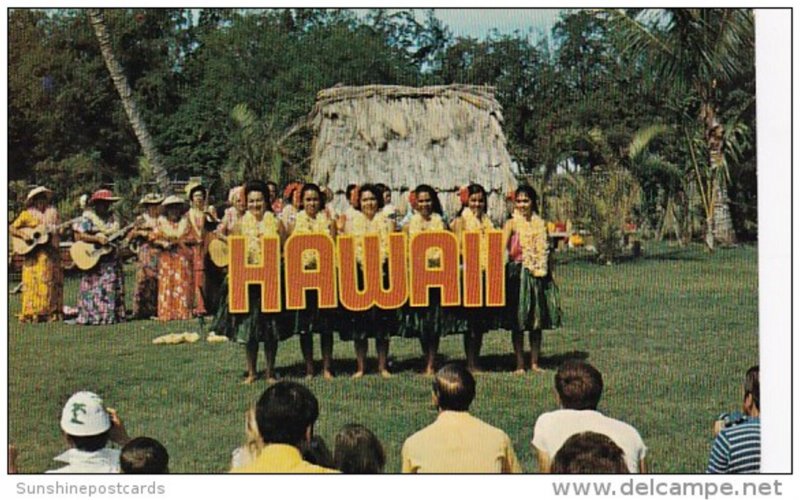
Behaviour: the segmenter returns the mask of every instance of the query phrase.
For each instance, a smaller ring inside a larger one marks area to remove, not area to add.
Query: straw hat
[[[94,192],[90,198],[89,201],[90,204],[94,203],[98,201],[114,202],[120,200],[120,198],[113,195],[112,191],[107,189],[101,189]]]
[[[31,202],[35,197],[41,194],[45,194],[48,199],[52,196],[52,191],[47,188],[43,186],[39,186],[30,190],[26,197],[25,202],[27,204]]]
[[[161,202],[161,206],[178,205],[184,205],[187,203],[185,199],[179,196],[175,195],[170,195]]]
[[[161,204],[164,200],[164,196],[157,193],[148,193],[143,197],[142,197],[139,203],[141,205],[156,205]]]
[[[187,198],[191,199],[193,192],[199,189],[200,190],[206,191],[206,189],[200,182],[196,181],[190,181],[185,187],[185,191]]]

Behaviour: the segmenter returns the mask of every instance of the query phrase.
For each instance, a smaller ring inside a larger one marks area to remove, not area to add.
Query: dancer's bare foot
[[[435,373],[433,367],[426,367],[422,373],[421,374],[426,377],[430,377],[434,375]]]
[[[392,378],[393,376],[388,370],[384,369],[380,370],[380,376],[385,379]]]
[[[513,375],[518,376],[524,375],[525,373],[525,369],[523,368],[517,368],[513,373]]]
[[[545,373],[545,370],[541,368],[538,364],[533,364],[531,367],[531,371],[534,373]]]
[[[323,373],[323,378],[326,380],[330,380],[334,379],[334,377],[333,373],[329,370],[324,370]]]
[[[350,377],[353,379],[358,379],[363,377],[364,376],[364,372],[362,371],[357,371]]]
[[[248,374],[242,382],[243,385],[249,385],[255,382],[256,378],[256,376],[252,374]]]

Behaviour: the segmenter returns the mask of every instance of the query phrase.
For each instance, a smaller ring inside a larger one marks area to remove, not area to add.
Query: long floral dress
[[[111,324],[124,321],[126,316],[124,294],[124,276],[121,262],[116,253],[116,251],[102,257],[96,266],[83,273],[79,286],[78,313],[75,323],[88,325]],[[94,234],[102,233],[108,236],[119,230],[120,226],[115,217],[111,215],[105,220],[101,219],[93,210],[86,210],[73,228],[77,233]]]
[[[49,242],[33,250],[25,256],[22,269],[22,281],[23,285],[22,300],[22,309],[18,316],[21,322],[55,321],[61,319],[63,304],[63,284],[64,280],[57,234],[52,234]],[[44,213],[33,207],[29,207],[20,214],[12,225],[15,229],[32,228],[42,225],[49,231],[53,232],[59,223],[58,212],[52,207],[48,207]]]
[[[193,239],[198,243],[191,247],[192,266],[193,272],[194,300],[194,315],[203,316],[207,314],[207,310],[205,301],[206,287],[206,272],[205,261],[207,250],[207,244],[206,240],[207,232],[205,228],[205,211],[192,207],[187,214]]]
[[[139,246],[137,257],[133,306],[133,317],[147,319],[157,314],[158,294],[158,263],[160,250],[148,240],[144,240]],[[142,223],[140,228],[152,231],[156,229],[157,219],[144,212],[142,216]]]
[[[173,244],[167,249],[163,249],[160,253],[158,265],[158,299],[157,316],[160,321],[183,320],[192,319],[195,294],[193,266],[193,254],[190,246],[197,241],[187,218],[183,217],[177,222],[173,222],[162,216],[158,218],[156,228],[151,237],[155,241],[173,240]]]

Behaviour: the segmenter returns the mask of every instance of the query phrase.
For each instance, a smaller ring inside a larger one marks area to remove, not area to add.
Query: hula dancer
[[[533,188],[527,185],[521,185],[515,192],[515,209],[511,219],[506,222],[503,229],[505,246],[508,250],[509,260],[507,267],[507,284],[506,288],[508,313],[504,316],[509,320],[516,363],[515,374],[523,374],[527,368],[540,373],[539,361],[542,339],[542,329],[554,328],[561,317],[549,307],[546,292],[552,285],[548,268],[548,244],[545,222],[536,214],[537,196]],[[529,364],[524,361],[524,331],[528,331],[531,350]]]
[[[487,193],[481,185],[471,184],[460,192],[462,207],[457,217],[453,220],[452,227],[460,243],[462,239],[462,233],[466,231],[477,231],[481,233],[480,246],[480,260],[482,271],[486,268],[488,260],[488,243],[485,232],[495,229],[494,225],[486,213],[487,201]],[[468,371],[479,372],[480,368],[478,362],[484,333],[492,328],[495,320],[494,315],[486,308],[463,308],[467,324],[467,331],[464,336],[464,346]]]
[[[184,216],[187,207],[185,201],[179,196],[171,195],[161,203],[166,215],[159,217],[157,227],[150,237],[155,245],[164,249],[160,252],[158,268],[158,316],[159,321],[186,320],[192,319],[195,290],[193,279],[193,256],[191,245],[197,245],[196,233],[191,229],[189,219]]]
[[[112,324],[125,320],[124,277],[122,265],[115,249],[101,257],[96,265],[82,274],[79,289],[77,324]],[[101,246],[105,246],[112,235],[120,230],[120,224],[110,209],[111,204],[119,200],[110,190],[102,189],[94,192],[88,201],[86,209],[74,227],[76,241],[81,241]]]
[[[157,315],[158,301],[158,289],[159,249],[152,242],[150,236],[156,228],[160,210],[164,197],[155,193],[148,193],[138,203],[144,207],[144,211],[138,218],[136,227],[125,237],[129,241],[135,241],[139,242],[136,254],[137,258],[136,265],[135,284],[133,304],[133,317],[141,319],[148,319]]]
[[[390,333],[395,327],[396,316],[375,306],[363,312],[348,312],[349,320],[342,334],[347,340],[353,339],[357,361],[357,368],[352,378],[359,378],[364,375],[368,348],[368,339],[374,336],[378,360],[378,373],[385,378],[391,377],[388,368],[388,358]],[[364,184],[359,191],[359,211],[353,214],[352,219],[347,218],[346,234],[356,236],[356,256],[359,287],[363,286],[363,271],[362,267],[364,247],[363,235],[378,235],[380,242],[380,251],[385,287],[387,275],[386,267],[388,254],[389,235],[392,230],[392,223],[380,211],[383,205],[382,193],[373,184]]]
[[[29,192],[25,201],[26,208],[22,211],[12,224],[10,230],[11,235],[31,243],[31,237],[22,230],[43,227],[49,235],[48,241],[33,248],[25,256],[22,267],[22,309],[18,317],[20,322],[58,321],[62,318],[63,300],[63,284],[64,280],[58,239],[59,214],[51,203],[52,191],[40,185]]]
[[[436,288],[430,291],[430,303],[428,307],[407,307],[403,316],[403,331],[405,335],[412,336],[419,338],[425,360],[424,375],[431,376],[435,373],[435,360],[438,350],[441,335],[446,334],[448,325],[445,314],[441,306],[440,290]],[[443,212],[440,201],[436,192],[432,187],[426,184],[421,184],[414,191],[416,210],[403,230],[408,236],[409,242],[418,234],[428,231],[447,231],[447,225],[442,216]],[[441,251],[437,249],[431,249],[426,256],[429,268],[435,268],[441,266]]]
[[[255,381],[259,343],[263,343],[264,347],[266,367],[265,376],[270,383],[275,381],[274,368],[278,342],[284,339],[281,329],[278,328],[277,313],[261,313],[259,285],[249,285],[249,313],[231,314],[233,325],[232,334],[236,340],[246,345],[246,361],[247,375],[243,383],[249,384]],[[242,217],[233,233],[246,237],[246,255],[248,265],[255,265],[261,262],[261,237],[278,237],[282,242],[284,238],[284,229],[282,224],[273,214],[268,201],[269,193],[266,185],[260,181],[251,181],[246,184],[245,189],[248,210]]]
[[[313,299],[309,301],[305,311],[295,311],[290,314],[294,333],[299,335],[301,348],[306,368],[306,377],[314,377],[313,344],[313,333],[319,332],[321,345],[323,378],[328,379],[334,378],[331,369],[333,346],[333,335],[330,323],[330,314],[318,308],[318,295],[313,293]],[[335,239],[335,229],[333,221],[327,214],[325,198],[319,187],[315,184],[304,184],[300,192],[301,206],[293,222],[288,228],[288,234],[325,234]],[[303,267],[307,270],[315,270],[319,267],[315,253],[308,252],[303,255]]]

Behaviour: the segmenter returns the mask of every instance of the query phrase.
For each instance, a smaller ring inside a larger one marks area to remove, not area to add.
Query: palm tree
[[[735,239],[729,210],[727,192],[727,174],[724,155],[729,137],[719,109],[725,85],[750,69],[751,59],[742,56],[751,52],[754,46],[754,25],[752,12],[744,9],[667,9],[638,11],[604,10],[600,13],[611,25],[613,32],[620,36],[624,50],[628,51],[636,62],[651,71],[661,85],[666,85],[677,101],[690,104],[695,121],[703,127],[704,159],[693,154],[692,134],[686,133],[684,138],[690,154],[690,164],[702,198],[706,222],[706,244],[711,251],[716,243],[733,244]]]
[[[119,94],[130,123],[143,151],[145,157],[156,178],[157,184],[163,193],[168,193],[170,189],[169,177],[162,160],[147,129],[145,122],[140,114],[130,86],[121,65],[115,57],[111,41],[102,11],[98,9],[87,9],[87,15],[93,28],[100,47],[101,52],[112,80]]]

